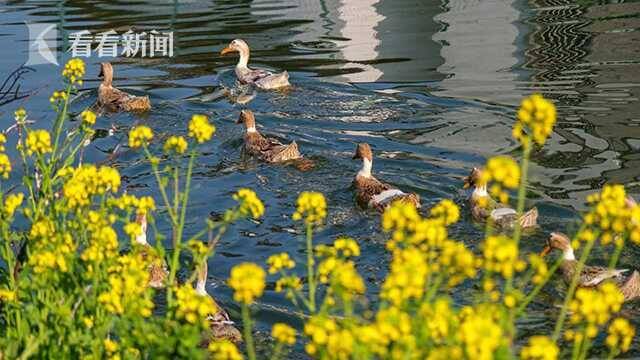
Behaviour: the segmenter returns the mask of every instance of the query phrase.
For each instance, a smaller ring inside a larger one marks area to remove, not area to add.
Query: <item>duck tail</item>
[[[535,227],[537,224],[538,212],[537,208],[534,207],[528,211],[524,214],[522,216],[519,221],[520,221],[520,225],[522,229],[527,228]]]
[[[640,274],[637,270],[633,270],[635,271],[631,274],[620,288],[621,291],[624,296],[625,301],[633,300],[640,297]]]

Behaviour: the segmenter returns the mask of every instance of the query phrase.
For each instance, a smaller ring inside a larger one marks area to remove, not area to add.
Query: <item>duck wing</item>
[[[281,72],[283,73],[273,74],[269,73],[269,75],[262,77],[255,81],[256,86],[261,89],[267,90],[272,89],[277,89],[291,86],[290,85],[289,80],[289,75],[287,71]]]
[[[295,141],[287,145],[281,145],[273,147],[272,149],[264,153],[264,160],[270,162],[282,162],[301,158],[302,157],[298,149],[297,143]]]
[[[245,136],[245,147],[248,153],[258,156],[265,152],[270,151],[275,148],[284,145],[276,139],[263,137],[262,135],[256,132],[252,133],[247,133]]]
[[[596,286],[600,284],[606,280],[612,279],[619,283],[623,281],[623,274],[629,270],[627,269],[609,269],[605,267],[593,266],[587,266],[581,271],[579,282],[581,286],[588,287]]]

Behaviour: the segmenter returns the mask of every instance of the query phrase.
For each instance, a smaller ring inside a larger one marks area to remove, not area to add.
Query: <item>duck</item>
[[[207,337],[208,341],[221,340],[227,340],[237,344],[242,341],[242,335],[239,330],[235,327],[235,323],[230,318],[228,314],[215,300],[206,290],[206,283],[208,268],[207,262],[204,261],[198,272],[196,287],[196,293],[202,296],[209,297],[213,302],[217,311],[213,314],[208,314],[207,319],[209,326]]]
[[[135,238],[135,244],[134,251],[138,251],[142,256],[144,260],[148,262],[149,281],[148,286],[155,289],[159,289],[164,287],[169,273],[166,261],[158,256],[155,249],[147,242],[147,227],[148,227],[146,215],[141,213],[136,215],[136,222],[141,226],[141,231]]]
[[[538,211],[535,207],[527,211],[518,219],[516,210],[504,204],[501,204],[492,199],[488,193],[486,185],[479,182],[482,172],[480,168],[474,167],[469,176],[464,178],[464,188],[474,187],[473,191],[469,199],[472,217],[475,221],[484,222],[490,220],[493,225],[500,229],[506,229],[513,228],[518,221],[522,229],[529,229],[537,226]]]
[[[263,161],[269,163],[282,163],[292,161],[301,170],[308,170],[314,167],[313,161],[304,158],[300,152],[297,143],[294,141],[288,144],[283,144],[277,139],[266,137],[260,134],[256,127],[255,114],[250,110],[245,109],[241,111],[236,124],[244,124],[245,128],[244,143],[244,149],[249,155],[254,156]]]
[[[248,67],[248,63],[250,56],[250,50],[248,45],[243,39],[235,39],[229,43],[226,47],[221,50],[220,54],[223,55],[234,52],[239,52],[239,60],[235,68],[235,72],[238,79],[241,84],[254,84],[257,88],[265,90],[280,89],[290,87],[289,79],[289,75],[287,71],[283,71],[282,73],[274,73],[260,69],[252,69]]]
[[[382,212],[392,203],[397,200],[413,205],[417,208],[421,207],[419,195],[414,193],[406,193],[393,186],[380,181],[373,176],[371,172],[372,168],[373,156],[370,145],[366,143],[361,143],[357,145],[353,159],[362,159],[362,167],[356,175],[353,181],[353,184],[356,190],[356,200],[359,205],[364,208],[373,208]]]
[[[584,265],[577,282],[579,287],[596,287],[607,281],[614,281],[624,296],[625,301],[631,301],[640,298],[640,272],[634,270],[632,274],[628,276],[624,275],[630,270],[626,269],[609,269],[605,267]],[[560,267],[565,283],[570,284],[576,271],[578,261],[576,260],[570,239],[564,234],[559,232],[553,232],[547,240],[547,244],[540,255],[544,257],[550,252],[555,249],[560,250],[564,256]]]
[[[121,111],[140,112],[144,112],[150,110],[151,104],[148,96],[134,96],[127,93],[114,87],[113,86],[113,66],[107,62],[101,63],[100,72],[98,76],[103,79],[98,89],[98,98],[97,105],[102,108],[106,108],[108,111],[115,112]]]

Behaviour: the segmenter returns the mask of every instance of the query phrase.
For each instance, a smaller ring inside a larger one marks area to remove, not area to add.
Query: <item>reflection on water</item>
[[[122,114],[99,118],[97,127],[116,129],[116,135],[98,140],[87,151],[90,158],[100,162],[112,148],[125,149],[112,163],[120,168],[130,192],[154,195],[149,168],[135,151],[126,151],[126,133],[132,124],[147,123],[161,136],[184,130],[189,113],[208,113],[218,126],[215,142],[207,145],[197,167],[189,218],[193,229],[207,216],[233,204],[229,196],[237,187],[254,187],[267,205],[267,217],[260,223],[239,223],[224,240],[209,267],[214,277],[209,285],[225,306],[233,308],[229,290],[223,283],[231,266],[241,260],[262,262],[273,252],[288,251],[298,260],[305,258],[293,223],[289,218],[297,193],[304,190],[324,191],[331,205],[328,226],[318,235],[319,242],[327,242],[344,233],[359,239],[364,254],[357,264],[368,280],[369,291],[375,293],[386,268],[383,240],[376,217],[355,208],[349,185],[359,165],[350,159],[356,142],[370,142],[375,152],[374,171],[385,180],[421,195],[427,207],[444,196],[462,203],[461,177],[489,156],[517,150],[509,135],[515,109],[521,97],[536,90],[555,100],[561,117],[548,146],[534,154],[530,202],[540,209],[543,229],[523,242],[526,251],[538,251],[547,231],[570,230],[578,210],[582,209],[585,196],[609,181],[627,183],[638,192],[640,135],[640,2],[582,6],[563,0],[509,1],[452,0],[445,2],[417,0],[332,0],[180,1],[164,2],[147,0],[132,3],[119,1],[9,2],[0,10],[0,47],[13,50],[0,55],[0,73],[5,76],[25,62],[28,46],[24,21],[59,24],[62,34],[86,29],[96,33],[112,29],[119,31],[174,30],[174,58],[115,59],[117,84],[137,93],[150,95],[154,108],[145,118]],[[253,109],[263,132],[297,141],[304,153],[318,161],[318,169],[303,174],[291,168],[269,166],[240,160],[241,128],[233,123],[244,106]],[[289,71],[295,88],[286,93],[250,93],[240,104],[227,98],[223,89],[235,87],[234,58],[218,56],[221,47],[238,36],[251,44],[253,66]],[[31,97],[0,107],[6,126],[17,105],[24,105],[42,126],[48,125],[49,94],[56,89],[60,68],[41,64],[24,77],[21,89],[35,92]],[[267,292],[258,317],[261,331],[291,312],[282,296]],[[77,111],[94,101],[99,58],[89,58],[86,89],[73,105]],[[549,300],[525,327],[532,331],[547,329],[556,287],[543,294]],[[454,227],[454,236],[474,247],[483,233],[466,219]],[[622,266],[640,267],[634,248],[622,257]]]

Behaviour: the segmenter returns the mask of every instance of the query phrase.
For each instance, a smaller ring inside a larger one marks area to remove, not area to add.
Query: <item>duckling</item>
[[[218,340],[228,340],[234,343],[240,343],[242,340],[242,336],[239,330],[233,325],[235,324],[230,318],[228,314],[207,292],[205,287],[206,283],[208,268],[206,260],[198,272],[196,291],[199,295],[210,297],[214,303],[217,309],[216,313],[208,315],[207,319],[209,323],[209,333],[207,337],[209,341]]]
[[[609,269],[605,267],[593,266],[584,265],[578,279],[578,286],[583,287],[593,287],[598,286],[607,280],[610,280],[616,283],[624,296],[625,301],[630,301],[640,297],[640,274],[636,269],[628,278],[624,275],[629,269]],[[557,249],[563,252],[563,260],[560,266],[565,283],[570,284],[576,271],[578,262],[575,257],[570,240],[565,234],[555,232],[550,234],[547,244],[540,255],[545,256],[552,250]]]
[[[382,182],[377,179],[371,174],[372,164],[372,150],[368,143],[360,143],[357,146],[353,159],[363,159],[362,169],[358,172],[353,181],[356,191],[356,199],[358,204],[364,208],[369,207],[374,208],[381,212],[393,202],[399,200],[413,205],[417,208],[421,208],[419,195],[414,193],[406,193],[388,184]]]
[[[245,84],[253,84],[257,87],[264,90],[278,89],[290,86],[289,80],[289,75],[287,71],[275,74],[265,70],[259,69],[252,69],[248,67],[248,63],[250,55],[250,50],[248,45],[243,39],[235,39],[219,53],[222,55],[233,52],[238,52],[240,56],[239,60],[235,68],[236,75],[240,83]]]
[[[99,75],[103,80],[98,89],[98,105],[105,108],[110,112],[124,111],[141,112],[148,111],[151,107],[150,101],[148,96],[140,97],[131,95],[123,91],[113,87],[112,83],[113,79],[113,68],[111,64],[107,62],[101,63],[101,69]]]
[[[256,128],[255,117],[251,110],[242,110],[236,124],[244,124],[246,131],[244,138],[244,148],[247,153],[258,158],[262,161],[270,163],[281,163],[293,160],[295,165],[302,171],[311,169],[314,165],[313,161],[303,158],[303,156],[299,151],[297,143],[294,141],[289,144],[285,145],[276,139],[264,137],[260,134]]]
[[[149,259],[148,272],[149,270],[149,286],[156,289],[163,288],[168,275],[169,274],[167,265],[165,261],[157,255],[156,251],[147,241],[147,220],[145,214],[138,214],[136,217],[136,222],[141,226],[141,233],[136,236],[135,241],[137,248],[135,251],[139,251],[145,260]]]
[[[535,207],[526,212],[518,219],[516,210],[506,205],[498,203],[490,197],[487,191],[486,184],[480,185],[479,180],[482,174],[482,170],[474,167],[469,176],[464,179],[464,188],[475,187],[469,200],[470,202],[472,216],[475,221],[484,222],[490,219],[495,226],[502,229],[512,228],[518,220],[522,228],[532,228],[537,226],[538,211]]]

